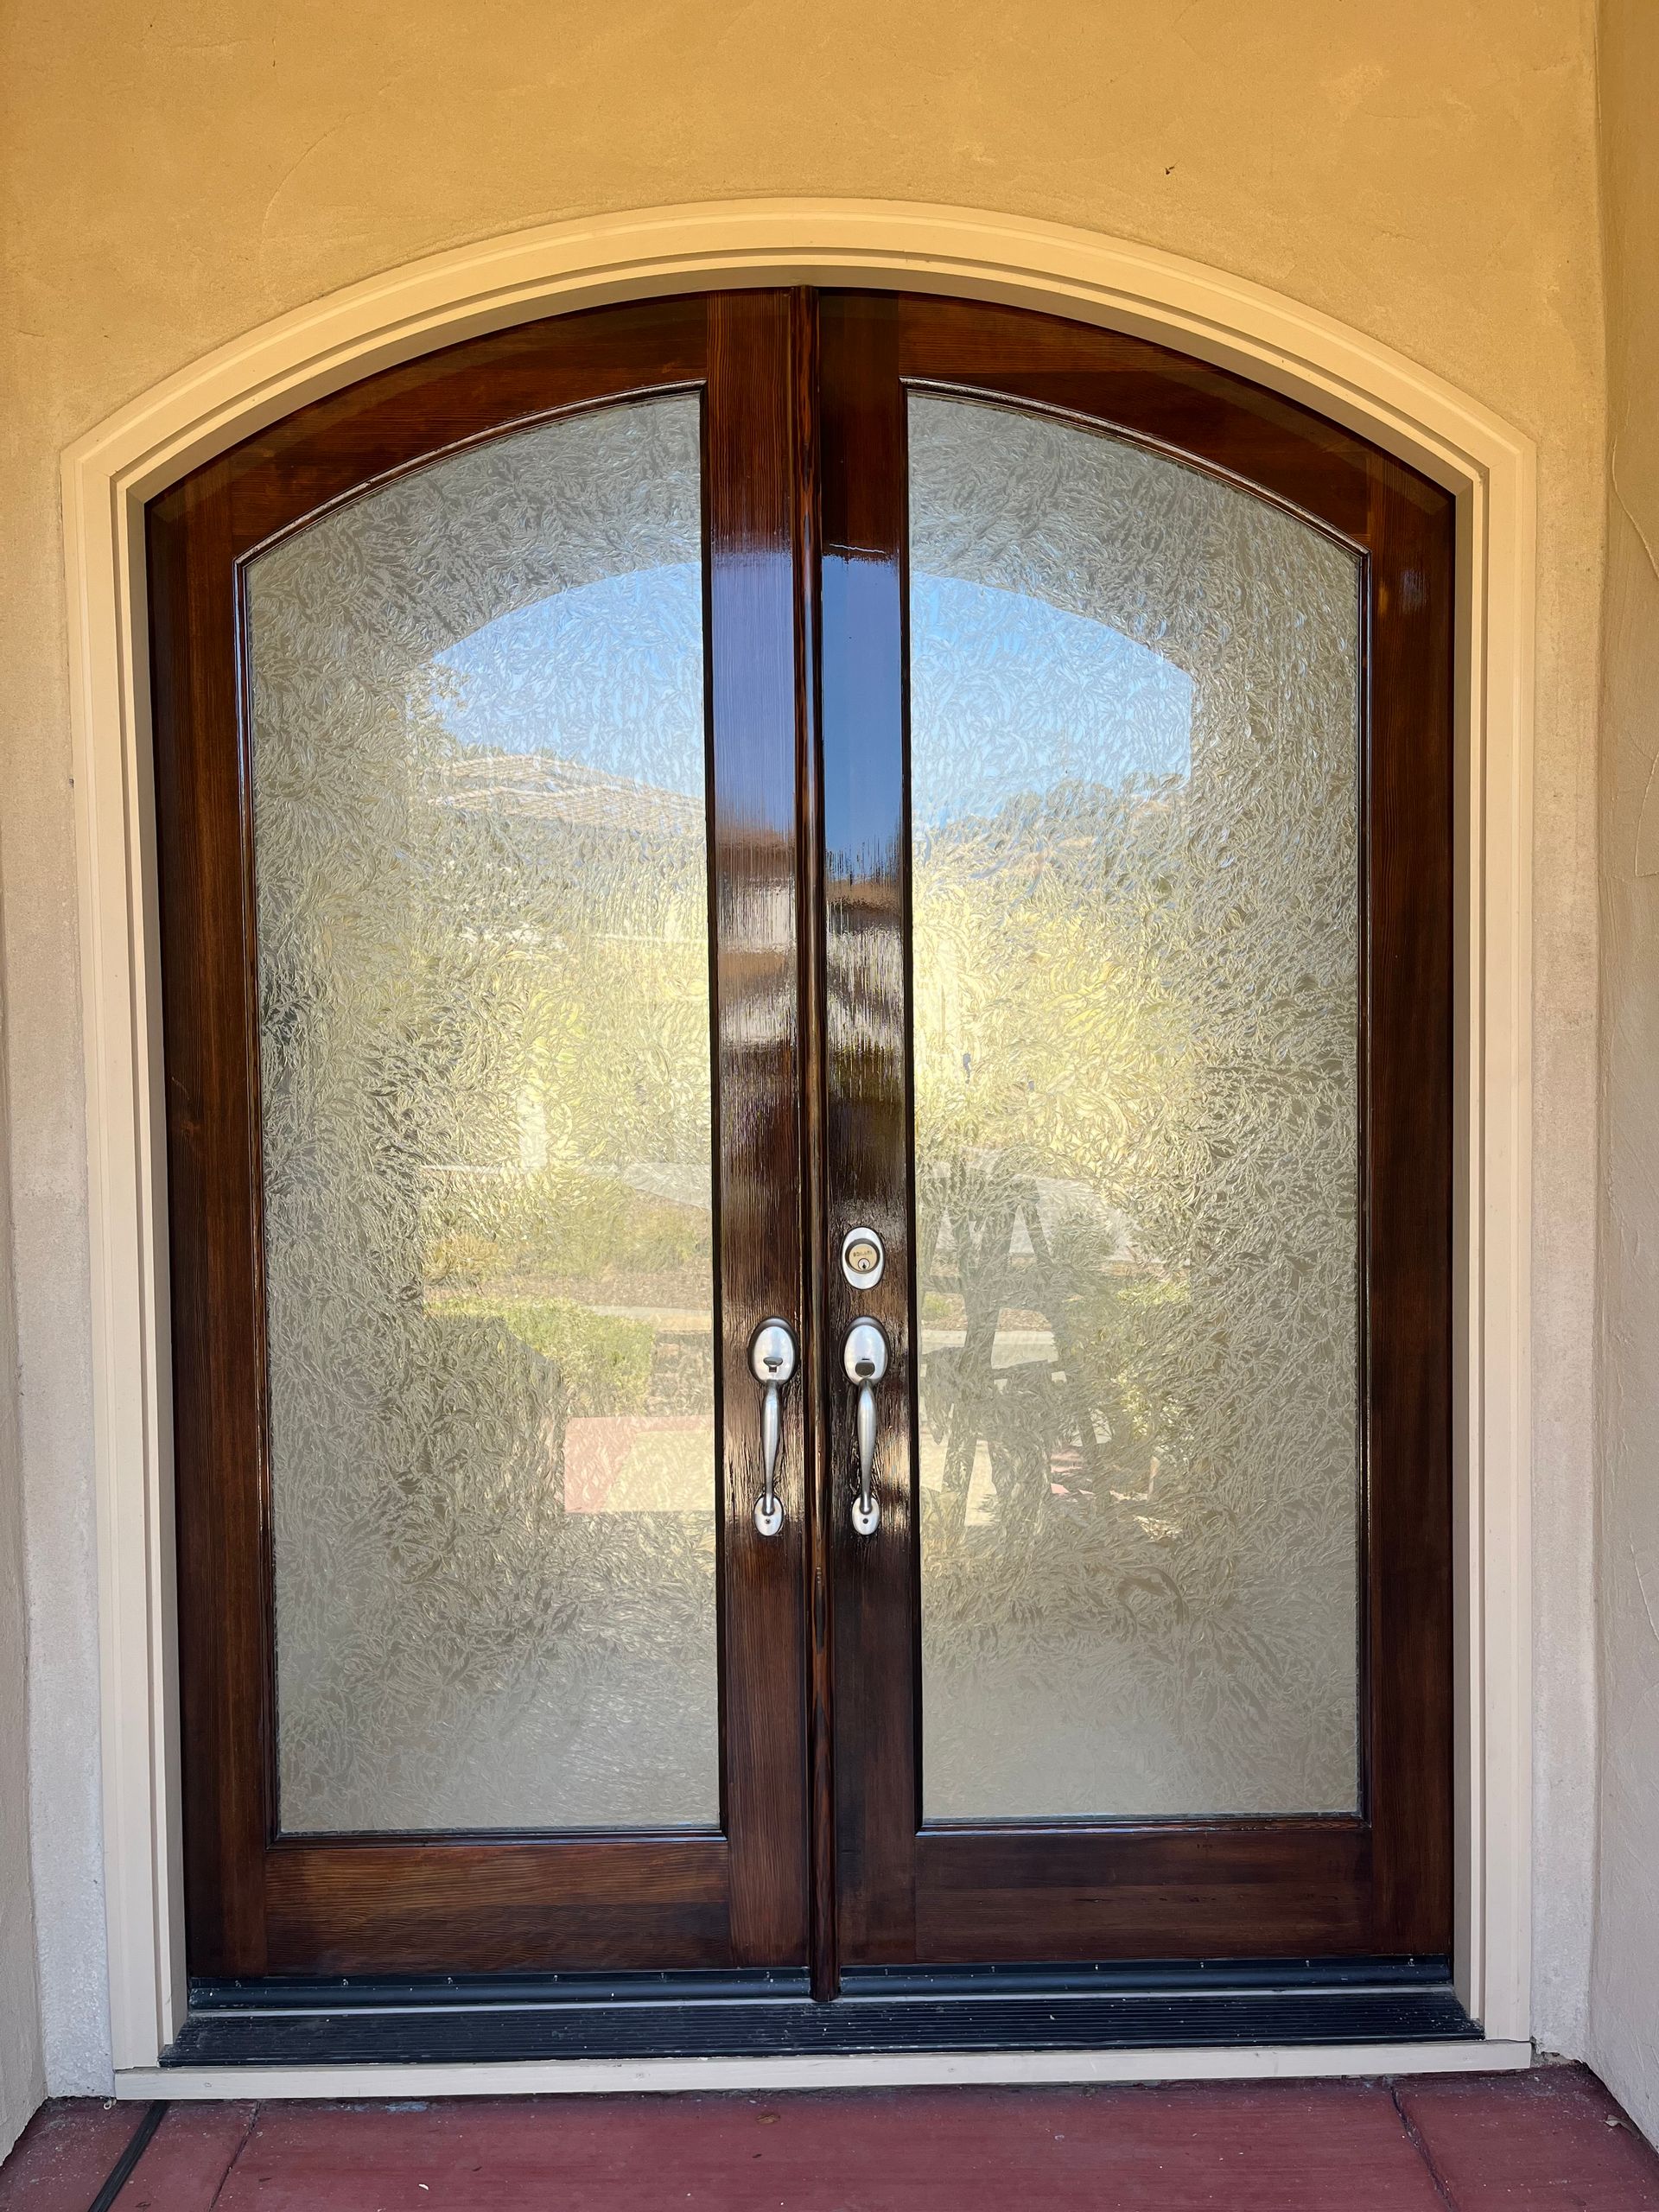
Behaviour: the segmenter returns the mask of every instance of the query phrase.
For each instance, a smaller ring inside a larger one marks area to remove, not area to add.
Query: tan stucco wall
[[[54,2088],[95,2086],[105,2065],[98,1873],[88,1369],[73,847],[56,480],[60,448],[119,403],[227,336],[330,289],[432,248],[598,208],[778,192],[920,199],[1013,211],[1125,234],[1245,274],[1376,334],[1478,396],[1539,441],[1542,499],[1537,830],[1537,1104],[1540,2018],[1549,2041],[1576,2050],[1582,2033],[1591,1851],[1591,1335],[1595,1104],[1594,699],[1602,518],[1600,321],[1591,0],[1399,0],[1363,10],[1338,0],[905,0],[620,1],[608,7],[524,0],[13,0],[0,79],[16,339],[0,505],[12,558],[0,645],[5,760],[0,833],[31,1612],[35,1859],[47,2045]]]
[[[26,1752],[26,1654],[22,1503],[10,1269],[0,1264],[0,2160],[3,2158],[44,2093],[37,1986]],[[0,1185],[0,1253],[10,1247],[4,1188]],[[0,1100],[0,1133],[4,1132],[3,1102]]]
[[[1602,12],[1603,154],[1608,336],[1610,476],[1603,710],[1603,1029],[1605,1046],[1600,1634],[1603,1748],[1600,1851],[1590,2048],[1596,2064],[1650,2135],[1659,2136],[1659,11],[1649,0],[1606,0]]]

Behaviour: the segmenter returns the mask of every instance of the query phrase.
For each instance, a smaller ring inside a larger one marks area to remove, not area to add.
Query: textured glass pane
[[[282,1822],[286,1830],[713,1824],[718,1820],[709,1023],[697,400],[677,397],[613,407],[493,442],[364,495],[256,560],[249,576]]]
[[[1180,464],[1100,434],[1007,407],[918,396],[910,402],[915,1066],[921,1391],[924,1808],[933,1819],[1338,1810],[1356,1803],[1357,1435],[1357,576],[1351,554],[1265,503]]]

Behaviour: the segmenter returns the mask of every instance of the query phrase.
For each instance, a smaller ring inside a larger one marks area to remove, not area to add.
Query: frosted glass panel
[[[1358,587],[1355,556],[1262,500],[1112,437],[1007,407],[916,395],[910,402],[913,982],[919,1318],[924,1807],[931,1819],[1341,1811],[1357,1804]]]
[[[282,1826],[292,1831],[714,1825],[718,1818],[711,1140],[698,401],[679,397],[613,407],[498,440],[364,495],[255,560],[248,574]]]

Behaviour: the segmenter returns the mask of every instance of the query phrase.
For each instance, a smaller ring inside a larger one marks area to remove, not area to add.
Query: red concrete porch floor
[[[119,2212],[1659,2212],[1659,2159],[1592,2075],[1565,2066],[1518,2075],[1353,2082],[922,2089],[814,2093],[171,2106],[114,2203]],[[0,2172],[0,2212],[87,2212],[145,2109],[67,2100],[45,2107]]]

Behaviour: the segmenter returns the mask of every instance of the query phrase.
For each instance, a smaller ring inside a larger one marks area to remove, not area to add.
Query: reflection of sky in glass
[[[954,821],[991,814],[1010,798],[1077,782],[1116,787],[1128,779],[1185,776],[1191,766],[1192,679],[1172,663],[1103,623],[1022,593],[922,572],[912,576],[911,596],[912,797],[917,828],[943,829]]]
[[[1185,775],[1190,769],[1192,682],[1173,664],[1108,626],[1022,593],[954,578],[918,573],[912,582],[912,721],[918,827],[991,814],[1009,798],[1077,782],[1116,786],[1128,779]],[[443,722],[463,745],[500,753],[541,753],[697,798],[703,792],[702,606],[699,564],[683,562],[632,571],[572,588],[499,618],[435,657]]]
[[[567,589],[493,620],[435,658],[440,709],[446,726],[461,743],[486,751],[543,753],[699,798],[704,789],[702,582],[699,563],[686,561],[629,571]]]

